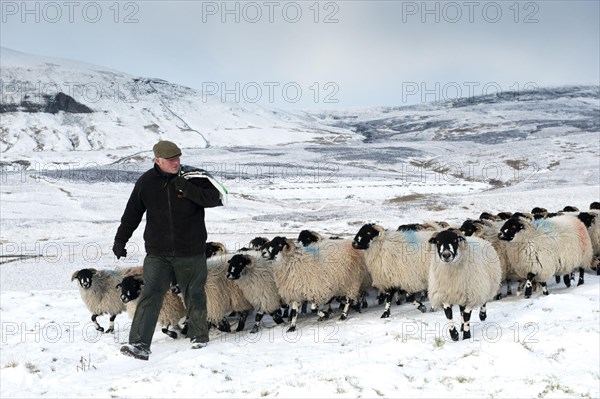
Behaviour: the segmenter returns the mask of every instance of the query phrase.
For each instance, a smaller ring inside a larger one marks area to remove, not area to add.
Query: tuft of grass
[[[12,360],[8,362],[1,368],[16,368],[19,364],[19,362],[15,360]]]
[[[25,364],[25,366],[28,370],[29,372],[33,374],[41,372],[40,371],[40,369],[34,364],[30,362],[29,362]]]
[[[373,389],[377,395],[377,396],[381,397],[385,396],[384,393],[383,393],[377,389],[375,388],[373,388]]]
[[[462,384],[467,383],[471,383],[476,380],[475,379],[470,377],[460,376],[456,377],[456,379],[458,382]]]
[[[271,393],[269,391],[265,390],[261,391],[261,395],[260,393],[261,397],[263,397],[267,396]]]
[[[445,340],[441,339],[443,338],[436,337],[434,341],[434,347],[438,348],[442,347],[445,343]]]

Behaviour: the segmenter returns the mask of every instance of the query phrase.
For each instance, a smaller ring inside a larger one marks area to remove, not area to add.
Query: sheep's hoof
[[[581,277],[578,281],[577,287],[578,286],[583,285],[584,283],[584,281]]]
[[[502,293],[501,295],[500,293],[496,295],[494,299],[497,300],[501,300],[502,298]]]
[[[340,316],[340,320],[345,320],[347,319],[347,315],[345,314],[343,314]]]
[[[449,330],[451,338],[454,341],[458,341],[459,339],[459,335],[458,331],[454,328],[450,330]]]
[[[256,325],[251,329],[250,333],[253,334],[257,333],[259,331],[259,327],[260,326]]]
[[[236,329],[236,332],[240,332],[243,331],[243,330],[245,326],[245,324],[241,323],[239,324],[238,325]]]
[[[385,310],[381,316],[381,318],[389,318],[390,316],[390,312],[388,309],[386,312]]]
[[[470,331],[466,331],[464,332],[463,333],[463,340],[467,340],[471,338],[471,334]]]
[[[427,312],[427,307],[422,304],[417,307],[417,308],[420,312],[425,313]]]
[[[368,303],[367,301],[363,301],[362,304],[362,309],[367,309],[368,307]]]
[[[105,331],[103,332],[108,333],[114,333],[114,329],[115,328],[111,327]]]
[[[560,283],[561,277],[559,276],[555,276],[555,280],[557,284]]]
[[[481,312],[480,310],[479,315],[480,322],[481,321],[485,321],[486,317],[487,319],[487,313],[485,312]]]
[[[296,326],[290,326],[287,331],[287,333],[295,332],[296,330]]]
[[[177,333],[166,328],[163,328],[162,331],[164,333],[170,337],[174,339],[178,338],[177,337]]]
[[[96,330],[103,333],[105,332],[104,328],[100,326],[99,326],[95,328],[97,329]]]
[[[185,326],[182,328],[181,333],[186,336],[187,336],[188,329],[188,325],[186,323]]]

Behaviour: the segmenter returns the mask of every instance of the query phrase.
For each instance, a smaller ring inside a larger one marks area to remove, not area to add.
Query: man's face
[[[178,172],[180,165],[180,157],[176,157],[178,158],[167,159],[161,158],[156,158],[156,163],[162,171],[166,173],[175,174]]]

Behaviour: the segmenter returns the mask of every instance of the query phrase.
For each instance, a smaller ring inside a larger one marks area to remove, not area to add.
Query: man
[[[206,304],[205,285],[207,274],[205,251],[207,235],[204,219],[204,208],[223,205],[218,183],[212,184],[213,179],[203,171],[180,165],[181,151],[177,145],[169,141],[159,141],[153,148],[155,159],[154,167],[143,174],[137,181],[129,199],[114,240],[113,252],[118,259],[127,255],[125,247],[146,211],[146,224],[144,235],[146,255],[143,265],[144,284],[131,327],[128,344],[121,347],[122,354],[148,361],[151,342],[163,300],[173,278],[177,280],[183,296],[188,318],[188,333],[194,349],[205,347],[208,341],[208,326],[206,318]]]

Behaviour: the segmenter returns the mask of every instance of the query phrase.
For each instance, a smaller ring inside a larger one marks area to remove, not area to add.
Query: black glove
[[[112,249],[117,259],[120,259],[120,257],[125,257],[127,256],[127,252],[125,248],[126,243],[117,241],[115,241]]]
[[[183,176],[179,176],[175,178],[174,178],[172,182],[174,185],[175,189],[179,192],[183,193],[187,187],[189,183],[186,178],[182,177]]]

